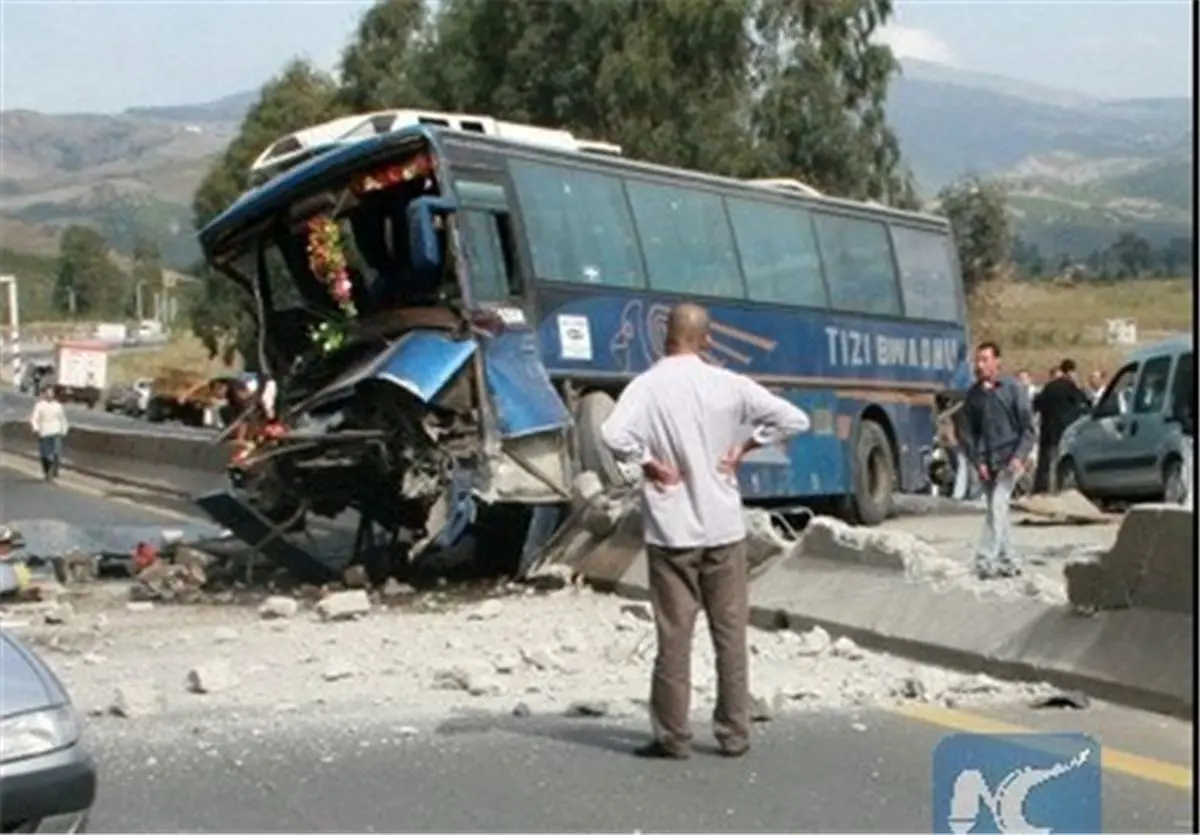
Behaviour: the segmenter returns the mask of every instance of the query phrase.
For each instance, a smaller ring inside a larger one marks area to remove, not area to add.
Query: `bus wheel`
[[[852,478],[851,515],[856,523],[872,526],[879,524],[888,518],[892,510],[897,477],[895,462],[886,432],[878,423],[872,420],[863,420],[860,424],[855,449]]]
[[[621,486],[629,483],[621,471],[612,453],[603,442],[600,431],[603,423],[615,408],[615,401],[606,392],[589,392],[581,398],[576,409],[575,419],[576,447],[581,471],[593,471],[599,475],[605,487]]]

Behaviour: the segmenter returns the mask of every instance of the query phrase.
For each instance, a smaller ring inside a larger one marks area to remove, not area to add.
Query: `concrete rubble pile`
[[[361,589],[329,593],[311,606],[286,594],[268,597],[256,612],[242,607],[166,607],[134,602],[102,614],[80,612],[66,623],[31,625],[25,632],[54,655],[53,661],[82,708],[95,714],[129,718],[202,712],[207,716],[258,710],[271,717],[294,713],[368,715],[390,704],[414,717],[437,717],[456,710],[480,710],[495,714],[555,713],[578,717],[643,716],[655,643],[649,607],[576,585],[545,593],[512,589],[504,596],[424,612],[417,604],[403,609],[380,607]],[[995,701],[1027,703],[1052,691],[1044,686],[1004,683],[985,676],[958,674],[869,652],[845,637],[816,628],[802,633],[751,631],[751,669],[755,719],[766,722],[782,711],[836,709],[914,701],[962,705]],[[715,694],[712,651],[703,617],[697,627],[693,672],[697,711],[710,711]]]

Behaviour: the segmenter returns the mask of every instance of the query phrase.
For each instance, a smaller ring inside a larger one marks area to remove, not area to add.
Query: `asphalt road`
[[[199,510],[176,503],[160,505],[158,511],[142,496],[132,496],[124,501],[83,493],[63,483],[48,484],[37,476],[37,463],[23,459],[16,469],[0,465],[0,524],[12,525],[20,531],[27,543],[26,553],[32,556],[54,556],[76,550],[94,553],[128,554],[140,541],[158,541],[164,529],[180,530],[188,538],[216,535],[219,529],[201,516]]]
[[[205,713],[202,704],[182,716],[89,719],[86,732],[100,767],[100,791],[90,828],[101,832],[298,831],[799,831],[930,832],[932,751],[950,732],[1083,731],[1105,745],[1104,824],[1108,831],[1145,832],[1191,831],[1191,724],[1098,703],[1079,711],[1037,711],[1018,705],[985,717],[932,706],[922,715],[875,711],[790,714],[756,727],[754,750],[743,760],[727,761],[706,750],[708,728],[698,722],[698,753],[688,762],[646,762],[629,755],[646,738],[646,717],[579,719],[474,715],[445,716],[438,724],[407,717],[399,704],[382,705],[368,722],[317,705],[265,715]],[[4,518],[52,516],[73,525],[173,524],[151,509],[75,492],[69,485],[47,486],[21,473],[0,469]]]
[[[405,726],[402,715],[348,728],[335,716],[201,717],[185,726],[167,727],[164,720],[99,720],[90,730],[101,770],[100,791],[90,828],[103,832],[292,831],[648,831],[929,832],[931,823],[931,756],[948,730],[888,712],[796,714],[758,727],[753,749],[743,760],[729,761],[700,746],[688,762],[642,761],[629,753],[645,740],[645,719],[567,719],[559,717],[451,717],[437,727]],[[1136,832],[1191,831],[1191,804],[1189,792],[1109,771],[1102,780],[1105,831]]]

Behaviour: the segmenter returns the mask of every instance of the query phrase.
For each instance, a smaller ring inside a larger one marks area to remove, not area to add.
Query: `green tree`
[[[1153,260],[1153,249],[1146,239],[1134,232],[1127,231],[1121,233],[1111,246],[1109,252],[1110,256],[1120,267],[1124,275],[1128,277],[1136,278],[1151,267]]]
[[[337,102],[348,114],[385,109],[423,107],[429,102],[421,83],[418,53],[422,45],[421,36],[427,19],[426,4],[421,0],[381,0],[363,15],[354,39],[343,53],[341,64],[341,87],[337,95]]]
[[[263,87],[258,101],[246,115],[238,134],[223,154],[213,163],[199,187],[193,201],[196,229],[200,229],[238,198],[250,185],[250,165],[266,147],[288,133],[335,118],[340,112],[336,103],[337,85],[331,77],[303,61],[294,61]],[[188,312],[193,330],[213,355],[221,354],[228,362],[239,353],[250,363],[255,353],[255,313],[253,300],[226,276],[206,268],[200,274],[203,284]]]
[[[889,80],[899,67],[889,47],[874,41],[874,36],[893,14],[891,0],[761,0],[755,20],[757,50],[754,65],[754,89],[760,92],[751,115],[758,145],[758,176],[795,176],[827,192],[844,197],[879,201],[914,209],[919,203],[910,173],[903,165],[898,141],[887,123],[885,109]]]
[[[61,237],[55,277],[55,304],[58,309],[72,316],[107,315],[123,312],[128,299],[129,284],[127,275],[113,262],[108,243],[100,233],[88,226],[74,225],[65,229]]]
[[[966,293],[971,293],[987,281],[998,276],[1009,261],[1013,239],[1006,203],[1006,192],[1000,184],[972,175],[946,187],[938,195],[939,210],[949,219],[955,237]]]

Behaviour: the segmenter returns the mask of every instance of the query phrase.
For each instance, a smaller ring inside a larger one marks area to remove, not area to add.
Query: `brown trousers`
[[[691,655],[696,618],[702,606],[707,616],[715,653],[718,688],[713,718],[714,735],[722,746],[735,751],[749,745],[750,722],[747,633],[748,619],[748,586],[745,540],[712,549],[670,549],[648,546],[648,565],[650,596],[657,629],[657,651],[651,687],[651,714],[655,735],[667,748],[682,749],[690,744]]]

